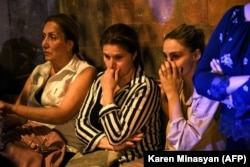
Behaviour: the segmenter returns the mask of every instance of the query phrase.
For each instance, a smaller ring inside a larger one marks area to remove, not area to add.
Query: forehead
[[[177,51],[179,52],[188,50],[188,49],[183,43],[181,40],[173,39],[166,39],[163,44],[163,51],[166,52],[176,52],[174,51],[178,52]]]
[[[109,54],[107,53],[118,54],[129,53],[119,45],[113,44],[106,44],[102,46],[104,47],[102,48],[103,52]]]
[[[43,30],[44,33],[49,33],[53,32],[58,33],[63,33],[60,27],[56,22],[51,21],[49,22],[48,22],[44,25]]]

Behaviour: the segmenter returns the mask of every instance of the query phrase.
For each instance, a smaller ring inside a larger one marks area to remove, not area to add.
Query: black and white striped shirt
[[[100,99],[102,92],[100,81],[103,72],[99,73],[97,78],[92,85],[90,90],[87,95],[76,121],[76,136],[87,145],[84,151],[89,152],[95,150],[100,140],[106,135],[111,145],[119,145],[132,135],[139,133],[144,133],[144,137],[143,140],[137,143],[135,148],[126,149],[121,152],[122,156],[121,159],[128,161],[143,157],[143,151],[153,151],[161,149],[161,133],[160,110],[160,93],[157,84],[151,79],[145,76],[142,68],[138,67],[131,81],[117,92],[116,93],[114,98],[116,102],[103,107],[100,103]]]

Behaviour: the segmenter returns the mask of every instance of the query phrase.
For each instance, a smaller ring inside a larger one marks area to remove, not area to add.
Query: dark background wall
[[[121,22],[128,24],[135,28],[139,35],[143,54],[143,60],[145,64],[147,74],[157,78],[157,72],[162,59],[161,48],[163,35],[182,23],[194,24],[204,29],[208,40],[217,23],[226,10],[235,5],[247,3],[250,0],[0,0],[0,17],[1,21],[0,32],[0,99],[5,99],[11,97],[19,93],[25,81],[35,65],[43,63],[43,57],[41,49],[41,33],[43,22],[47,16],[57,13],[66,13],[71,15],[78,23],[81,29],[81,37],[80,44],[81,54],[85,55],[89,61],[95,65],[100,71],[103,67],[103,64],[100,49],[98,44],[99,38],[104,29],[114,23]]]

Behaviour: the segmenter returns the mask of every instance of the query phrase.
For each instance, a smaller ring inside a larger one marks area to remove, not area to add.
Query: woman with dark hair
[[[0,111],[8,116],[4,116],[4,133],[2,137],[5,148],[0,153],[2,155],[15,161],[12,155],[15,155],[16,149],[23,147],[22,145],[14,145],[15,141],[26,134],[20,134],[20,136],[11,137],[11,132],[30,122],[48,127],[57,130],[66,143],[68,152],[76,152],[82,149],[82,144],[76,137],[74,133],[74,126],[76,117],[84,100],[88,90],[96,75],[96,69],[85,61],[79,59],[79,46],[78,48],[79,32],[78,27],[74,20],[65,14],[57,14],[47,18],[44,25],[42,35],[42,47],[46,63],[36,66],[35,68],[26,82],[15,104],[10,104],[0,100]],[[21,160],[23,156],[31,156],[29,155],[18,154],[16,158]],[[28,161],[26,166],[29,166]],[[14,164],[18,166],[21,164]]]
[[[216,115],[219,108],[219,103],[211,100],[198,94],[195,89],[192,80],[196,67],[203,53],[205,45],[205,36],[202,30],[191,25],[182,24],[163,37],[163,53],[165,57],[165,60],[162,64],[159,70],[160,83],[162,98],[162,108],[168,120],[166,130],[166,141],[165,150],[177,150],[181,151],[186,150],[224,150],[225,146],[224,136],[219,133]]]
[[[103,149],[114,150],[120,152],[119,164],[143,157],[145,151],[153,151],[161,149],[161,132],[160,121],[160,93],[157,84],[151,79],[145,76],[142,64],[140,58],[140,47],[137,34],[132,28],[124,24],[119,23],[111,26],[103,33],[100,42],[103,54],[103,59],[106,66],[106,70],[99,73],[97,78],[92,85],[90,90],[87,95],[76,122],[76,134],[87,147],[82,151],[85,153],[92,152],[99,149]]]

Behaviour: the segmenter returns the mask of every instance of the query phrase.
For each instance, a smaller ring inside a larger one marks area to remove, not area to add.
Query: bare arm
[[[27,81],[20,95],[17,100],[16,104],[14,105],[7,103],[5,103],[5,111],[6,109],[11,113],[13,113],[18,115],[26,119],[32,120],[45,123],[52,124],[61,124],[67,121],[68,120],[78,112],[89,88],[96,76],[96,70],[91,67],[87,68],[79,74],[75,81],[71,84],[61,103],[58,107],[45,108],[41,107],[30,107],[25,105],[27,102],[29,89],[31,84],[30,79],[30,77]]]

